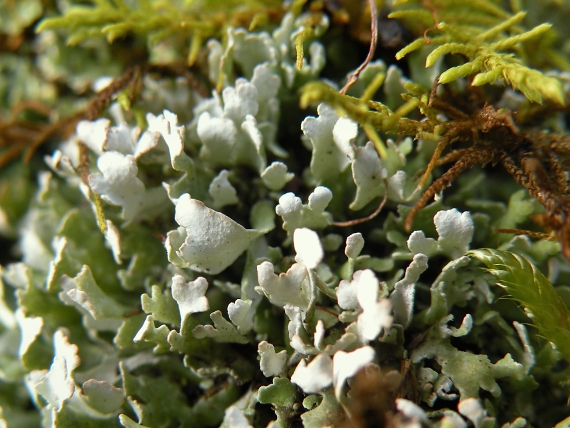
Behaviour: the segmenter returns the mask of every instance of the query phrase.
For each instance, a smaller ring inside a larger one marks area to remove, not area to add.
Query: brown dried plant
[[[13,119],[0,121],[0,148],[5,148],[0,154],[0,168],[24,153],[24,161],[29,162],[33,155],[40,146],[56,135],[64,138],[71,133],[78,122],[83,119],[95,120],[114,99],[117,93],[126,88],[131,88],[131,102],[137,90],[143,71],[140,66],[129,68],[125,73],[95,95],[86,108],[52,123],[39,123]],[[21,109],[38,111],[48,117],[51,113],[48,107],[34,103],[25,105],[12,109],[12,116],[16,118]]]
[[[433,197],[439,194],[453,182],[463,172],[473,167],[499,164],[538,201],[545,207],[545,213],[534,217],[547,232],[552,232],[561,245],[563,255],[570,260],[570,136],[527,130],[533,118],[527,113],[522,123],[517,123],[516,115],[508,109],[498,109],[483,100],[488,98],[482,89],[471,85],[460,95],[450,93],[450,88],[437,96],[437,79],[429,96],[416,85],[407,85],[408,94],[401,95],[407,103],[394,112],[380,102],[373,102],[365,97],[361,99],[339,94],[319,82],[309,83],[303,88],[300,103],[302,107],[319,102],[324,102],[334,106],[339,115],[349,117],[361,125],[371,140],[370,129],[384,133],[428,139],[437,139],[438,143],[418,185],[421,189],[436,167],[453,162],[452,166],[426,189],[406,217],[404,225],[407,232],[411,231],[414,217]],[[535,112],[540,116],[566,108],[562,105],[547,104]],[[409,110],[417,107],[426,119],[416,120],[405,117]],[[463,144],[449,151],[450,145]],[[460,111],[456,106],[460,106],[468,112]],[[382,151],[376,146],[380,155],[384,158]],[[447,117],[443,118],[438,113],[442,113]],[[539,236],[531,232],[530,236]]]
[[[406,426],[411,421],[397,410],[396,399],[404,398],[415,403],[420,402],[420,388],[417,382],[411,360],[405,358],[401,363],[400,373],[396,370],[382,370],[379,366],[372,364],[367,365],[356,374],[351,382],[351,388],[345,408],[347,416],[345,422],[339,427],[364,428],[380,427],[391,428]]]
[[[570,136],[558,135],[542,131],[522,131],[517,124],[513,112],[504,109],[498,110],[490,104],[485,104],[480,110],[469,116],[437,100],[432,100],[431,106],[445,113],[452,119],[447,123],[432,157],[420,183],[420,187],[435,167],[448,163],[454,162],[452,166],[426,189],[407,216],[405,222],[405,229],[411,231],[414,217],[434,196],[439,194],[446,188],[463,172],[477,165],[499,164],[544,207],[544,213],[535,217],[547,232],[552,232],[561,245],[563,255],[570,260]],[[446,148],[456,142],[471,143],[468,147],[453,150],[442,156]]]
[[[0,149],[5,149],[0,152],[0,168],[22,155],[25,162],[29,162],[36,150],[50,139],[56,136],[65,138],[74,131],[76,124],[81,120],[94,120],[101,116],[107,107],[116,100],[120,92],[126,91],[130,105],[134,105],[142,89],[142,78],[148,74],[157,74],[163,77],[184,77],[192,88],[205,97],[209,92],[197,79],[188,66],[177,64],[155,65],[144,64],[130,67],[120,76],[112,81],[109,85],[98,92],[90,101],[85,108],[50,124],[25,121],[17,119],[0,120]],[[13,117],[17,117],[19,112],[24,109],[36,111],[48,117],[51,113],[49,108],[36,102],[30,102],[16,106],[11,113]]]

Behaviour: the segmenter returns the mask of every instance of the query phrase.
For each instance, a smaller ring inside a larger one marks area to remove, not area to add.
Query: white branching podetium
[[[269,189],[274,191],[282,189],[284,186],[294,178],[294,174],[287,171],[287,165],[281,162],[274,162],[266,168],[261,174],[261,177],[264,183]]]
[[[341,281],[336,291],[339,306],[343,309],[348,310],[354,310],[359,308],[359,304],[357,296],[359,285],[362,279],[366,280],[367,279],[373,282],[376,281],[374,274],[370,269],[365,271],[358,271],[354,273],[352,281],[344,280]]]
[[[379,299],[379,282],[371,270],[366,270],[359,276],[356,295],[359,305],[362,309],[362,313],[359,315],[356,323],[358,336],[363,343],[367,343],[374,340],[384,330],[388,329],[392,324],[393,318],[391,314],[392,306],[389,299],[383,298]]]
[[[265,377],[278,376],[284,371],[287,359],[287,353],[286,349],[276,353],[274,346],[266,341],[261,341],[258,345],[258,352],[260,356],[260,368]]]
[[[268,64],[261,64],[254,67],[251,82],[244,78],[235,79],[235,85],[223,88],[221,95],[197,105],[194,110],[197,118],[195,124],[197,136],[201,144],[200,157],[203,161],[218,162],[228,166],[245,165],[253,167],[261,174],[265,171],[267,164],[267,151],[281,157],[285,156],[286,152],[275,143],[276,130],[275,122],[279,114],[279,102],[276,96],[282,80],[271,72]],[[270,180],[273,186],[279,187],[275,181]],[[221,153],[225,153],[223,158],[219,158]]]
[[[76,386],[72,375],[74,371],[79,365],[80,361],[77,355],[78,347],[69,343],[64,335],[65,333],[60,330],[55,335],[56,343],[56,353],[49,371],[45,371],[45,373],[37,383],[33,387],[47,402],[50,407],[60,410],[64,402],[72,397],[75,392]]]
[[[178,171],[186,171],[193,162],[184,152],[184,142],[185,126],[178,126],[178,119],[177,115],[165,109],[162,115],[155,116],[151,114],[147,114],[147,120],[149,125],[146,134],[150,137],[156,135],[160,135],[168,147],[170,155],[172,168]],[[139,144],[140,148],[137,147],[137,153],[148,151],[147,146],[153,147],[147,143],[145,144]],[[144,140],[141,137],[141,142],[146,141],[152,142],[151,138]]]
[[[420,275],[428,268],[427,256],[420,253],[414,255],[413,261],[406,270],[404,278],[397,282],[394,286],[394,290],[390,297],[390,301],[394,307],[395,321],[404,326],[408,326],[412,319],[415,295],[415,285],[418,280]]]
[[[83,314],[84,320],[84,325],[88,328],[99,331],[111,331],[116,330],[121,323],[121,319],[127,308],[105,293],[97,283],[89,266],[85,265],[76,277],[70,278],[64,275],[61,280],[61,287],[63,291],[58,294],[61,301],[70,306],[75,306]]]
[[[338,351],[333,358],[333,384],[336,398],[340,401],[342,397],[342,392],[347,379],[353,376],[361,369],[368,364],[372,362],[375,356],[375,352],[373,348],[369,346],[365,346],[351,352]]]
[[[356,335],[359,339],[361,343],[366,344],[375,339],[384,330],[388,329],[392,324],[393,316],[391,315],[392,307],[390,300],[384,297],[380,298],[380,291],[379,282],[372,270],[369,269],[355,272],[352,281],[342,280],[336,290],[339,307],[348,311],[354,311],[358,314],[357,321],[348,327],[346,331]]]
[[[353,179],[357,189],[354,201],[350,205],[351,210],[359,210],[365,206],[375,198],[381,196],[386,190],[382,181],[388,177],[388,171],[384,167],[373,143],[369,141],[364,147],[357,147],[351,157],[351,164]]]
[[[191,331],[195,338],[201,339],[209,337],[218,342],[237,343],[245,344],[249,342],[248,338],[241,333],[236,326],[225,319],[219,310],[211,313],[210,317],[213,322],[213,325],[198,325]]]
[[[293,243],[296,253],[296,261],[304,265],[309,269],[315,269],[323,259],[324,253],[320,240],[316,232],[306,228],[295,229],[293,236]]]
[[[36,340],[41,333],[44,325],[44,320],[40,317],[26,317],[21,309],[16,311],[14,318],[20,331],[20,341],[18,351],[18,356],[25,361],[25,357],[31,346]]]
[[[78,384],[76,370],[80,366],[81,361],[78,355],[79,347],[69,341],[70,333],[67,329],[60,328],[53,335],[54,357],[49,370],[40,370],[32,371],[27,377],[27,385],[34,394],[40,395],[47,404],[47,408],[51,413],[61,411],[64,406],[84,412],[94,419],[105,419],[115,416],[124,402],[124,391],[114,386],[105,380],[99,380],[91,378],[85,381],[82,385]]]
[[[230,302],[227,309],[228,311],[228,315],[233,324],[238,328],[238,330],[241,334],[245,334],[249,332],[253,328],[254,318],[255,313],[252,309],[252,300],[246,300],[238,299],[234,302]]]
[[[240,254],[244,252],[249,245],[263,233],[259,231],[246,229],[228,217],[205,206],[201,201],[191,198],[189,194],[184,194],[177,200],[175,218],[177,223],[184,228],[184,232],[176,231],[170,232],[171,238],[166,245],[172,245],[176,234],[183,242],[175,253],[193,270],[213,274],[219,273],[233,263]]]
[[[415,254],[422,253],[429,257],[438,253],[443,253],[452,259],[456,259],[466,253],[469,249],[469,245],[473,237],[474,229],[473,221],[469,212],[460,213],[457,209],[453,209],[445,211],[439,211],[434,217],[434,223],[440,238],[436,241],[432,238],[426,238],[422,231],[416,231],[411,234],[407,243],[409,249]]]
[[[102,174],[92,174],[89,178],[89,183],[94,192],[100,195],[107,202],[124,208],[124,219],[131,220],[140,212],[145,194],[145,187],[143,183],[137,176],[138,170],[134,156],[130,155],[124,155],[118,152],[113,151],[103,153],[99,158],[97,165]]]
[[[361,233],[353,233],[346,238],[345,255],[350,259],[355,260],[360,254],[364,246],[364,240]]]
[[[396,408],[405,416],[416,421],[429,424],[429,420],[424,410],[419,406],[413,402],[409,400],[401,398],[398,398],[395,400],[396,404]]]
[[[300,361],[291,378],[291,382],[295,383],[301,387],[305,393],[314,393],[319,392],[323,389],[331,385],[333,381],[333,360],[327,354],[319,354],[307,365],[304,359]]]
[[[186,317],[190,314],[207,311],[209,308],[209,302],[205,294],[207,290],[208,286],[207,280],[202,277],[198,277],[195,281],[186,282],[184,278],[180,275],[175,275],[172,280],[172,297],[178,304],[181,320],[181,324],[183,324]]]
[[[226,205],[233,205],[238,203],[237,192],[228,179],[228,170],[222,170],[212,181],[209,187],[208,192],[214,201],[213,206],[217,209],[219,209]]]
[[[459,412],[472,422],[476,428],[482,427],[481,428],[489,426],[495,425],[495,418],[489,417],[486,410],[478,399],[474,398],[468,398],[463,400],[458,404],[458,408]]]
[[[228,428],[253,428],[253,425],[250,424],[248,420],[243,413],[238,407],[234,406],[229,406],[225,411],[224,421],[221,426],[223,428],[227,427]]]
[[[295,263],[289,268],[287,272],[276,275],[274,272],[274,267],[272,263],[265,261],[257,266],[259,286],[255,288],[260,294],[262,293],[275,305],[284,307],[287,303],[307,310],[310,299],[308,287],[308,272],[305,266],[299,263]]]
[[[301,128],[306,137],[310,140],[313,147],[313,155],[311,159],[311,171],[320,183],[329,183],[337,178],[340,173],[348,166],[349,162],[348,156],[352,156],[354,151],[351,145],[351,141],[357,136],[357,124],[349,119],[343,118],[339,118],[333,108],[325,104],[320,104],[317,109],[318,114],[318,118],[310,117],[306,118],[302,123]]]
[[[323,186],[317,186],[309,196],[308,200],[308,204],[302,204],[302,200],[292,193],[286,193],[279,198],[279,203],[276,207],[276,213],[283,218],[283,227],[290,235],[296,228],[302,228],[321,229],[332,223],[332,217],[329,213],[325,211],[333,196],[331,190]]]

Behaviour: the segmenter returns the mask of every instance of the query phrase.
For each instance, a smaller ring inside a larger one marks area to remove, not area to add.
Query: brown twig
[[[81,113],[66,117],[57,122],[47,126],[33,141],[28,148],[24,157],[24,162],[28,163],[31,159],[36,150],[43,144],[51,137],[61,132],[62,129],[68,129],[68,127],[72,126],[82,118]]]
[[[23,150],[21,146],[12,146],[0,154],[0,168],[4,167],[7,164],[11,161],[16,158],[21,154]]]
[[[129,85],[140,72],[140,66],[135,66],[130,68],[120,77],[114,80],[106,87],[97,93],[96,97],[91,101],[85,109],[66,117],[59,121],[48,126],[32,143],[29,147],[24,158],[24,162],[29,162],[36,150],[52,136],[72,127],[81,120],[94,120],[100,116],[103,111],[111,102],[115,94]]]
[[[179,67],[176,64],[163,66],[139,65],[131,67],[121,76],[113,81],[106,87],[97,93],[93,100],[90,101],[86,108],[46,127],[33,141],[29,146],[24,157],[24,162],[29,162],[35,151],[51,137],[57,134],[66,133],[81,120],[96,120],[110,104],[114,100],[117,93],[125,89],[130,87],[129,97],[131,104],[134,103],[135,96],[140,90],[142,79],[147,73],[160,73],[161,75],[184,76],[189,82],[192,87],[203,96],[208,94],[187,68]]]
[[[426,44],[430,44],[431,41],[427,35],[430,31],[436,30],[439,24],[437,13],[434,6],[432,5],[430,0],[424,0],[423,2],[426,7],[431,11],[433,19],[434,19],[434,25],[424,31],[423,36],[426,43]]]
[[[429,186],[408,214],[405,220],[405,230],[409,232],[412,227],[412,223],[415,216],[427,203],[431,198],[440,193],[452,183],[460,174],[476,165],[483,165],[496,160],[497,154],[496,150],[484,148],[473,147],[468,150],[464,156],[460,159],[446,172]]]
[[[537,239],[543,239],[551,241],[557,241],[557,238],[553,235],[541,232],[529,231],[530,230],[518,229],[498,228],[493,230],[497,233],[504,233],[520,235],[525,235]]]
[[[365,60],[349,77],[346,84],[340,91],[341,94],[345,94],[348,90],[356,81],[361,73],[371,61],[375,53],[377,45],[378,39],[378,14],[375,2],[375,0],[369,0],[368,3],[369,3],[371,19],[371,38],[369,51],[367,56]]]
[[[377,208],[373,213],[366,217],[348,221],[344,222],[333,222],[331,226],[342,227],[348,227],[364,223],[373,219],[381,212],[387,200],[388,190],[388,183],[386,179],[384,179],[385,189],[383,198],[380,204]]]
[[[434,79],[428,100],[428,106],[432,107],[432,105],[436,100],[437,92],[439,85],[439,79],[441,75],[441,73]]]
[[[500,162],[507,172],[520,184],[544,207],[545,213],[535,216],[546,232],[552,232],[561,245],[563,256],[570,260],[570,180],[567,175],[570,164],[570,138],[545,132],[522,132],[514,119],[512,112],[508,110],[498,110],[486,103],[480,110],[469,115],[442,107],[443,103],[435,99],[431,106],[448,113],[453,120],[445,123],[438,145],[424,173],[423,181],[434,167],[450,161],[455,161],[454,165],[427,188],[408,214],[405,220],[405,229],[410,232],[414,217],[427,203],[433,197],[447,187],[464,171],[474,166]],[[540,239],[553,239],[552,235],[516,229],[498,229],[497,232],[523,234]],[[457,141],[471,142],[471,147],[454,150],[443,156],[444,148]]]
[[[441,166],[447,163],[454,162],[463,157],[469,149],[465,148],[466,149],[457,149],[450,152],[440,157],[435,163],[435,167]],[[426,172],[426,168],[419,171],[414,175],[413,180],[418,180],[424,176]]]

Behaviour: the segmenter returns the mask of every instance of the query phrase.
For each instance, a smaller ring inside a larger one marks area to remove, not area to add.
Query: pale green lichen
[[[270,2],[228,2],[218,16],[210,2],[126,1],[70,2],[63,16],[45,20],[37,43],[38,69],[26,58],[8,57],[10,87],[1,86],[3,110],[16,111],[19,102],[30,98],[50,103],[59,84],[81,91],[93,83],[90,76],[119,71],[128,34],[134,58],[143,51],[154,62],[170,59],[197,61],[192,76],[167,67],[137,78],[108,99],[111,105],[101,117],[75,122],[63,143],[53,134],[53,154],[44,158],[52,172],[38,172],[37,162],[0,171],[0,233],[18,239],[18,253],[0,268],[0,423],[9,426],[194,427],[363,426],[362,405],[381,408],[373,394],[363,393],[358,373],[382,372],[395,427],[412,423],[435,427],[555,425],[568,417],[566,382],[570,372],[559,360],[568,357],[567,286],[570,270],[557,242],[496,235],[493,228],[533,227],[528,217],[541,213],[539,204],[503,178],[499,187],[489,170],[468,172],[417,214],[412,232],[405,231],[405,217],[420,194],[415,176],[427,167],[436,142],[456,132],[462,119],[452,115],[475,93],[462,76],[474,75],[474,85],[507,81],[523,94],[476,92],[503,107],[514,106],[538,128],[568,132],[564,119],[546,101],[563,102],[562,74],[553,77],[529,50],[544,45],[545,62],[553,65],[562,45],[537,39],[552,37],[547,25],[532,21],[526,32],[520,7],[486,0],[467,3],[448,0],[386,2],[387,9],[418,39],[402,51],[409,67],[398,68],[391,60],[370,62],[346,96],[335,91],[353,61],[341,56],[347,69],[338,70],[338,43],[353,43],[338,36],[325,13],[301,11],[297,1],[278,24],[262,20],[273,16]],[[439,72],[453,90],[446,111],[435,108],[429,87]],[[85,63],[69,69],[74,48],[62,46],[63,32],[82,46]],[[227,17],[240,10],[261,32],[232,27]],[[68,99],[53,115],[79,105],[84,101],[66,92]],[[426,34],[435,50],[413,52],[426,42],[421,33],[436,23],[440,23]],[[541,113],[533,117],[527,101],[545,101]],[[383,210],[370,222],[358,223],[382,202]],[[300,105],[316,107],[316,111],[299,112],[296,95],[300,87]],[[459,64],[449,54],[464,54],[469,63]],[[479,269],[471,259],[480,258],[490,270]],[[34,9],[20,25],[38,17]],[[522,118],[517,133],[529,129]],[[208,56],[195,56],[205,44]],[[147,50],[146,41],[160,43]]]

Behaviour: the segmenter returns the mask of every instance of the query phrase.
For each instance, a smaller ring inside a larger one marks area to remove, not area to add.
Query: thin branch
[[[437,13],[434,6],[432,5],[430,0],[424,0],[424,5],[431,11],[433,19],[434,19],[434,25],[424,31],[423,36],[426,43],[426,44],[430,44],[431,41],[427,35],[430,31],[436,30],[439,24]]]
[[[388,183],[386,179],[384,179],[385,189],[383,199],[378,207],[373,213],[366,217],[358,219],[348,221],[344,222],[333,222],[331,226],[344,227],[348,227],[360,224],[371,220],[375,218],[382,210],[387,200],[388,190]]]
[[[375,0],[368,0],[371,16],[371,38],[369,51],[367,56],[364,62],[352,73],[348,79],[346,84],[340,91],[341,94],[345,94],[348,90],[356,81],[361,73],[371,61],[375,53],[377,45],[378,37],[378,12],[376,7]]]
[[[525,235],[537,239],[543,239],[551,241],[557,241],[556,237],[552,235],[547,233],[531,231],[520,229],[514,229],[498,228],[493,230],[497,233],[506,233],[520,235]]]
[[[429,186],[416,203],[406,217],[404,226],[406,231],[411,231],[413,221],[415,216],[428,202],[431,198],[440,193],[450,185],[460,174],[476,165],[484,165],[495,160],[497,156],[497,152],[491,148],[485,148],[471,147],[466,153],[464,157],[460,159],[446,172]]]
[[[23,149],[21,146],[12,146],[0,154],[0,168],[4,167],[6,165],[11,161],[16,158],[20,155]]]
[[[97,93],[95,97],[89,103],[86,108],[62,119],[57,122],[47,126],[33,141],[29,147],[24,157],[24,162],[29,162],[35,151],[50,138],[57,134],[65,134],[67,130],[74,126],[81,120],[87,120],[91,121],[96,120],[111,103],[115,98],[116,94],[125,89],[130,88],[129,99],[132,105],[136,96],[141,91],[141,87],[142,78],[149,73],[158,73],[163,76],[182,76],[186,78],[193,89],[197,91],[205,97],[208,93],[193,76],[192,72],[185,67],[180,67],[175,64],[163,66],[159,65],[136,65],[131,67],[121,76],[115,79],[106,87]]]

